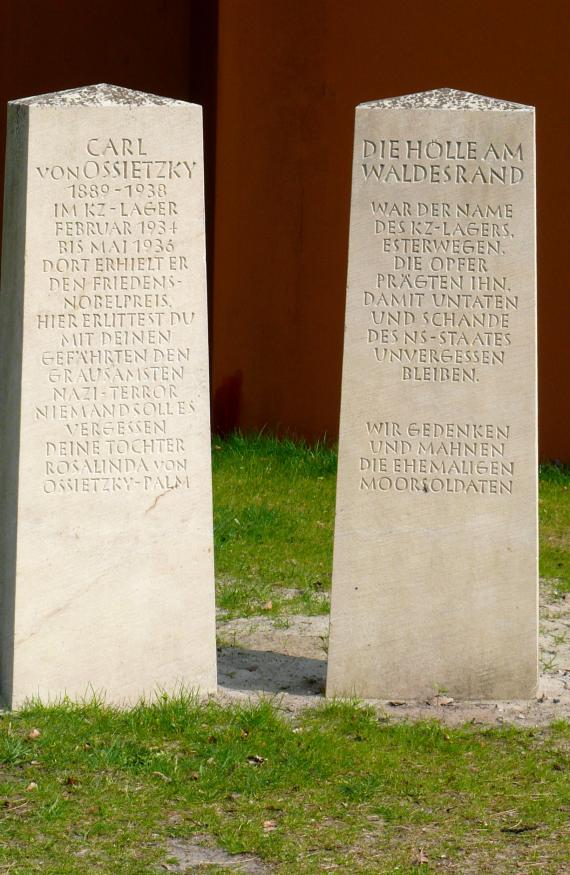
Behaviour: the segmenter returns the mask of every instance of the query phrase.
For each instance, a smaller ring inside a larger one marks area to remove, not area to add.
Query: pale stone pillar
[[[534,108],[447,89],[359,105],[356,116],[329,663],[327,694],[387,698],[424,698],[441,690],[460,698],[521,698],[533,695],[537,681],[537,457],[536,422],[534,118]]]
[[[9,106],[1,304],[2,344],[1,470],[2,574],[2,696],[13,707],[32,695],[51,700],[66,694],[74,699],[100,691],[112,702],[129,702],[160,689],[174,692],[180,685],[209,692],[216,687],[215,635],[201,106],[110,86],[100,85],[13,101]]]

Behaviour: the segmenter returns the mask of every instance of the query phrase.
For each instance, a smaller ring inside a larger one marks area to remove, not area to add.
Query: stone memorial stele
[[[211,692],[216,686],[215,629],[204,224],[202,113],[197,105],[107,85],[99,85],[12,101],[9,105],[1,298],[1,414],[0,475],[2,550],[1,691],[5,704],[16,707],[29,697],[78,699],[96,693],[120,704],[184,687]]]
[[[525,698],[534,695],[537,683],[537,488],[535,284],[534,108],[449,89],[360,104],[356,116],[329,659],[327,695],[419,699],[443,692],[457,698]]]

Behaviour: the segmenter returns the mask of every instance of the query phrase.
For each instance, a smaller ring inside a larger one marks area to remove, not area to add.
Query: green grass
[[[182,696],[120,712],[100,705],[43,707],[36,705],[0,718],[0,872],[54,875],[104,873],[125,875],[158,872],[167,859],[167,838],[189,839],[199,833],[232,853],[253,852],[277,874],[306,875],[330,870],[345,873],[412,873],[439,871],[462,873],[562,873],[570,849],[564,838],[570,812],[570,726],[560,723],[546,730],[445,728],[435,723],[389,725],[370,708],[332,702],[287,722],[271,703],[226,707]],[[35,740],[28,736],[33,728],[41,733]],[[430,861],[420,865],[420,852]]]
[[[570,466],[542,465],[540,471],[540,495],[539,508],[540,530],[540,568],[541,576],[553,579],[555,592],[560,595],[570,592]]]
[[[213,466],[217,594],[218,606],[228,618],[264,614],[276,616],[291,613],[327,613],[331,579],[336,475],[336,448],[320,444],[314,446],[262,435],[247,437],[237,434],[224,440],[215,438],[213,446]],[[570,469],[545,464],[540,470],[540,567],[542,576],[553,579],[553,590],[558,596],[570,591]]]
[[[321,444],[311,446],[261,435],[252,437],[235,435],[225,440],[213,440],[213,455],[215,548],[218,589],[217,604],[229,617],[287,613],[319,613],[328,610],[328,603],[321,595],[330,589],[336,467],[336,450]]]

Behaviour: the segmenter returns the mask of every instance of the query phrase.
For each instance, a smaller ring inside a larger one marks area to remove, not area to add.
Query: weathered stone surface
[[[534,115],[532,107],[446,89],[358,106],[355,140],[330,643],[327,694],[388,698],[427,698],[442,690],[457,698],[522,698],[533,694],[537,681],[537,488],[535,322]]]
[[[98,691],[119,704],[181,685],[207,691],[215,689],[216,680],[201,107],[102,85],[11,102],[9,118],[1,304],[2,395],[0,445],[2,557],[2,695],[13,706],[33,695],[53,699],[66,694],[75,699]]]

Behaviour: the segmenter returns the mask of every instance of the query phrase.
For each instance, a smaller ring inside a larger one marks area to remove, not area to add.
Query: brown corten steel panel
[[[564,23],[568,15],[562,2],[549,3],[547,15],[536,15],[536,8],[480,2],[476,10],[450,3],[392,4],[369,0],[353,4],[340,0],[290,0],[286,3],[268,3],[263,0],[219,0],[219,42],[213,339],[214,420],[219,429],[269,427],[310,437],[336,437],[338,427],[354,106],[366,100],[447,86],[533,105],[537,108],[540,456],[570,461],[570,427],[568,422],[570,293],[562,261],[565,245],[565,205],[569,197],[564,111],[568,82]]]

